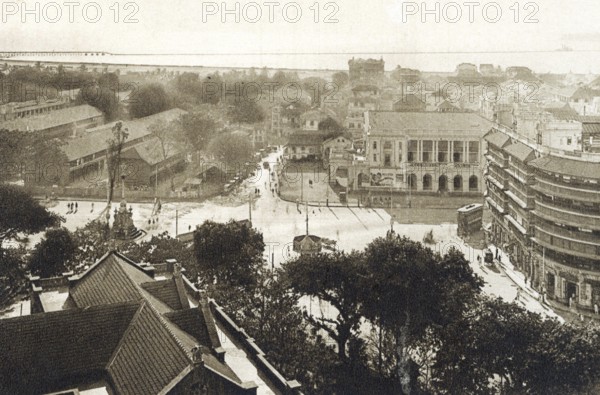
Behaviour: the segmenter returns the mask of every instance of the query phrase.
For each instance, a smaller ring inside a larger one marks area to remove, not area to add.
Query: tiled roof
[[[208,329],[206,325],[202,310],[198,308],[193,308],[191,309],[187,309],[166,313],[165,317],[169,319],[172,323],[176,325],[182,330],[188,333],[196,339],[200,344],[209,348],[213,347]]]
[[[600,180],[600,163],[595,163],[570,159],[566,158],[551,156],[546,156],[530,161],[528,164],[538,169],[552,173],[575,177],[577,177]]]
[[[297,132],[291,134],[288,138],[288,145],[319,145],[323,143],[325,135],[323,132],[319,131],[310,132],[308,131],[303,131]]]
[[[527,161],[535,158],[535,154],[533,149],[526,145],[520,142],[516,142],[516,143],[506,146],[504,149],[508,154],[516,158],[522,162],[526,163]]]
[[[368,111],[369,125],[373,130],[380,130],[382,129],[404,131],[410,130],[427,131],[460,131],[487,132],[492,128],[493,123],[474,113],[433,112],[400,112]]]
[[[78,307],[82,307],[123,302],[130,301],[141,300],[142,297],[137,286],[124,269],[123,265],[132,265],[119,256],[111,253],[102,258],[93,266],[81,275],[75,284],[70,290],[70,296]],[[145,282],[153,281],[152,277],[149,276],[140,269],[135,269],[140,271],[140,276],[144,278]]]
[[[44,114],[36,116],[24,118],[20,118],[13,120],[0,123],[0,129],[28,131],[44,130],[85,120],[104,115],[101,111],[87,104],[57,110]]]
[[[503,148],[506,144],[510,142],[510,137],[507,135],[501,132],[497,131],[491,131],[484,136],[484,139],[489,143],[499,148]]]
[[[178,291],[174,279],[169,279],[165,280],[147,282],[141,284],[141,287],[147,291],[153,296],[168,305],[171,309],[176,310],[182,309],[183,307],[181,303]]]
[[[118,393],[135,395],[158,394],[174,379],[191,364],[191,355],[180,346],[174,334],[169,331],[166,324],[156,311],[155,312],[149,304],[143,303],[122,339],[109,364],[107,370]]]
[[[229,366],[219,360],[215,349],[220,347],[216,326],[209,309],[201,303],[196,309],[183,306],[181,285],[177,277],[157,282],[140,266],[116,252],[109,252],[85,272],[71,279],[70,298],[75,308],[52,313],[45,313],[11,319],[0,320],[0,393],[21,394],[53,392],[68,386],[76,387],[103,379],[112,386],[115,393],[138,395],[166,393],[193,369],[192,349],[200,344],[204,367],[238,386],[245,385]]]
[[[583,126],[583,134],[587,136],[590,135],[596,135],[600,134],[600,123],[584,123]]]
[[[400,99],[395,101],[394,104],[396,106],[413,106],[417,105],[421,106],[425,105],[425,102],[424,102],[414,94],[409,94],[407,95],[403,95]]]
[[[129,301],[128,303],[94,306],[88,308],[67,310],[0,320],[0,348],[2,356],[0,360],[0,394],[22,394],[51,392],[57,389],[57,385],[64,385],[64,380],[75,376],[86,377],[101,374],[139,307],[139,303]]]
[[[112,137],[112,129],[118,122],[114,122],[87,130],[84,136],[68,140],[67,144],[61,147],[70,160],[74,160],[103,151],[107,149],[107,140]],[[123,127],[128,129],[128,137],[126,142],[140,139],[150,134],[149,126],[160,120],[167,122],[177,119],[182,115],[188,113],[180,109],[173,109],[142,118],[129,121],[122,121]]]
[[[154,165],[156,164],[172,158],[180,154],[179,149],[173,144],[166,142],[166,160],[163,154],[160,140],[155,137],[127,149],[122,154],[122,158],[138,158],[150,165]]]
[[[437,109],[451,109],[458,110],[458,107],[451,103],[447,100],[443,100],[437,107]]]

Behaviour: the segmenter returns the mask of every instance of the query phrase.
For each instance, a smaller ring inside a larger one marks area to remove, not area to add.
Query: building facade
[[[367,112],[365,128],[366,138],[366,161],[362,168],[356,170],[353,188],[375,190],[395,190],[407,192],[424,193],[480,194],[483,190],[482,183],[484,160],[481,144],[482,138],[493,126],[490,122],[473,113],[406,112]]]
[[[594,310],[594,305],[600,306],[600,155],[549,148],[543,144],[531,144],[509,128],[498,127],[484,138],[487,143],[486,202],[492,214],[492,238],[497,246],[502,246],[515,266],[525,274],[535,289],[546,295],[549,300],[567,307]]]

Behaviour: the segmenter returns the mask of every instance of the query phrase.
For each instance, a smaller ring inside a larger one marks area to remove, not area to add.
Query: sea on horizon
[[[555,73],[600,74],[600,50],[575,51],[567,50],[557,50],[555,51],[523,52],[446,53],[370,53],[366,54],[356,53],[335,53],[313,54],[300,53],[237,54],[107,54],[102,55],[57,53],[52,55],[34,54],[1,58],[1,61],[46,62],[69,64],[87,63],[92,64],[122,65],[128,68],[133,66],[231,68],[256,68],[312,70],[347,70],[349,58],[384,58],[386,70],[390,71],[399,66],[418,69],[427,72],[454,72],[459,63],[488,64],[499,65],[504,68],[512,66],[522,66],[529,67],[537,73]]]

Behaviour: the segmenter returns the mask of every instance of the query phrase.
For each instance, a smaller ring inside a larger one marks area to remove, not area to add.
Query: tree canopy
[[[263,264],[263,253],[265,245],[261,234],[243,222],[231,221],[225,224],[211,221],[206,221],[195,231],[194,240],[195,256],[201,272],[206,276],[209,281],[213,278],[219,283],[224,283],[234,285],[251,285],[256,283],[257,272]]]
[[[252,159],[252,145],[248,136],[232,133],[221,133],[211,140],[208,146],[208,151],[219,161],[221,161],[225,164],[234,168],[238,168]]]
[[[129,109],[130,115],[134,118],[141,118],[165,111],[170,107],[169,98],[164,88],[161,84],[155,83],[151,83],[140,87],[136,92],[132,93]]]
[[[76,249],[76,245],[70,232],[64,228],[58,228],[54,229],[50,229],[46,232],[44,237],[35,247],[30,257],[29,265],[32,274],[45,278],[56,276],[64,272],[67,267],[67,263],[73,258]]]
[[[30,195],[21,188],[0,183],[0,246],[5,239],[13,238],[19,233],[30,234],[37,233],[49,227],[58,225],[61,219],[58,215],[51,213]]]

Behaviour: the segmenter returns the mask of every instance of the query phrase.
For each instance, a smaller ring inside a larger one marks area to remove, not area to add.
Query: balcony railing
[[[552,233],[546,232],[546,230],[536,226],[536,230],[535,241],[543,247],[566,254],[589,259],[600,259],[600,245],[591,244]]]
[[[546,202],[541,201],[536,199],[535,204],[535,214],[540,217],[549,221],[560,223],[571,226],[579,227],[587,229],[600,230],[600,216],[579,212],[574,209],[567,209],[565,208],[552,206]]]
[[[595,190],[586,189],[568,185],[555,183],[543,178],[538,177],[537,182],[533,187],[535,190],[547,195],[556,196],[561,198],[600,203],[600,186]]]

